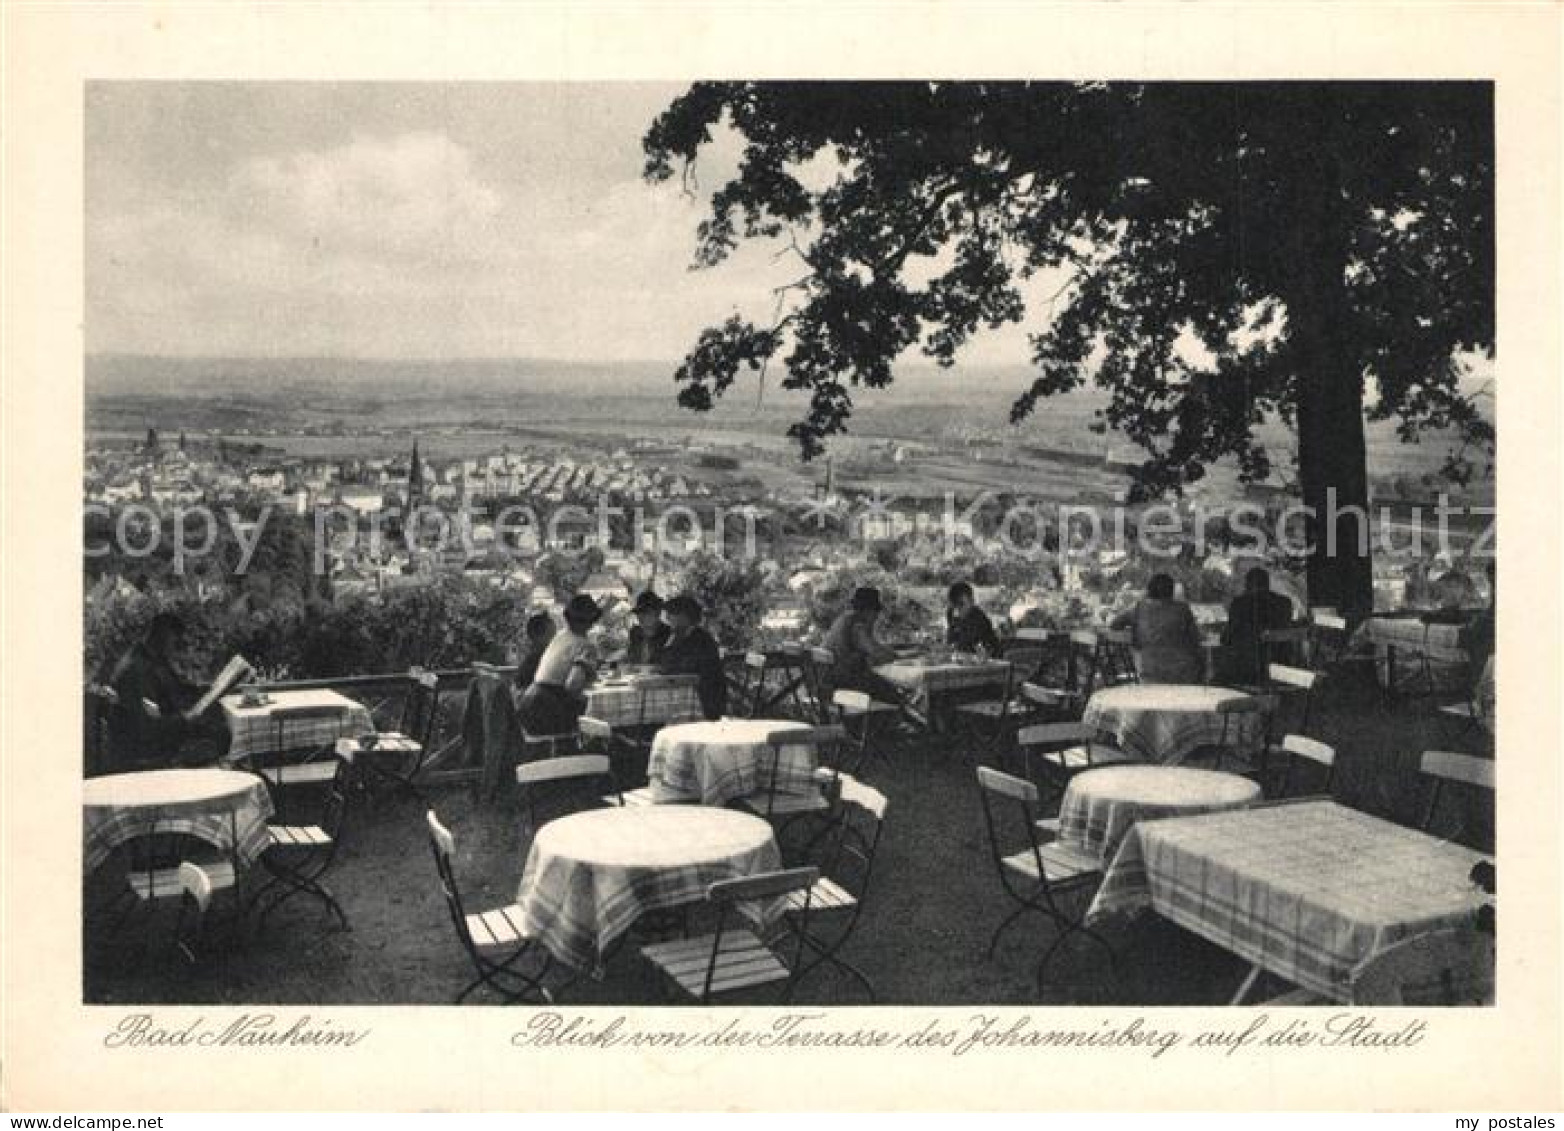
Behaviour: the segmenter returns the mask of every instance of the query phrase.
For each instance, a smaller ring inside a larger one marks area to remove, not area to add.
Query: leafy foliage
[[[1044,271],[1065,279],[1031,335],[1035,377],[1013,402],[1012,420],[1021,421],[1045,398],[1093,380],[1110,395],[1097,427],[1115,427],[1147,452],[1137,472],[1137,495],[1179,489],[1228,456],[1250,480],[1268,476],[1272,459],[1253,431],[1269,414],[1297,424],[1304,500],[1318,507],[1333,486],[1346,506],[1366,501],[1362,418],[1395,419],[1407,441],[1430,429],[1454,429],[1460,441],[1447,470],[1458,477],[1472,472],[1471,451],[1492,450],[1493,429],[1460,386],[1462,355],[1492,348],[1494,327],[1493,93],[1491,83],[696,83],[653,122],[644,140],[648,180],[685,175],[719,128],[734,131],[743,145],[736,175],[713,193],[695,245],[697,266],[718,265],[744,240],[782,241],[807,267],[773,326],[733,318],[703,334],[676,373],[681,404],[706,410],[744,373],[781,359],[786,387],[809,393],[808,412],[788,430],[807,459],[848,426],[856,389],[889,386],[895,360],[914,345],[945,367],[977,332],[1026,318],[1020,283]],[[1369,571],[1361,562],[1331,575],[1318,555],[1311,568],[1366,597]]]

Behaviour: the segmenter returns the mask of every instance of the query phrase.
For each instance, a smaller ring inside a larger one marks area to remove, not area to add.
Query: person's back
[[[1128,619],[1139,674],[1142,682],[1163,683],[1197,683],[1205,672],[1198,627],[1188,605],[1177,600],[1148,597],[1138,602]]]
[[[695,625],[680,635],[673,635],[660,652],[657,665],[659,670],[667,674],[692,674],[698,677],[697,693],[701,701],[703,712],[708,719],[718,719],[726,710],[727,681],[723,668],[720,649],[715,639],[703,626]]]
[[[837,671],[859,671],[867,668],[868,660],[860,645],[857,615],[851,608],[839,614],[825,634],[822,645],[832,653]]]
[[[1227,623],[1222,636],[1224,648],[1224,678],[1232,682],[1253,683],[1260,679],[1268,662],[1268,652],[1262,639],[1265,632],[1287,627],[1293,620],[1293,605],[1287,597],[1270,590],[1268,576],[1257,568],[1246,581],[1246,590],[1229,604]]]

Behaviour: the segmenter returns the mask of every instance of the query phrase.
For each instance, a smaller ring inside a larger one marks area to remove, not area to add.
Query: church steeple
[[[417,438],[415,436],[410,462],[408,484],[408,497],[409,505],[413,505],[422,498],[424,479]]]

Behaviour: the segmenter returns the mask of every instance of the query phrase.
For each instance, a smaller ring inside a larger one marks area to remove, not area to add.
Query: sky
[[[89,352],[195,356],[520,357],[572,360],[667,360],[682,357],[702,329],[737,311],[764,322],[774,311],[773,287],[790,280],[789,265],[769,248],[745,247],[717,269],[689,270],[706,197],[643,181],[640,139],[653,119],[683,88],[676,84],[416,84],[99,82],[88,85],[86,109],[86,334]],[[1009,331],[974,348],[968,359],[996,364],[1025,362],[1023,335]],[[704,193],[721,182],[738,153],[730,138],[720,137],[696,170]]]

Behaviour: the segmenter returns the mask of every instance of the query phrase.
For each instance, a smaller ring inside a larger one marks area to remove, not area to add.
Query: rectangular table
[[[874,670],[881,677],[911,692],[913,702],[926,719],[930,730],[938,730],[942,724],[940,697],[955,692],[985,688],[1003,689],[1012,666],[1007,661],[994,659],[961,661],[932,657],[911,657],[878,666]]]
[[[1095,897],[1087,920],[1148,908],[1264,970],[1328,998],[1347,1001],[1352,971],[1371,955],[1402,938],[1470,923],[1486,897],[1468,878],[1472,866],[1487,856],[1328,801],[1311,801],[1136,823],[1126,836]]]
[[[278,749],[276,724],[272,714],[279,709],[307,707],[338,707],[342,712],[341,720],[327,718],[289,723],[288,746],[310,746],[329,742],[339,737],[354,737],[376,731],[376,727],[369,711],[365,706],[331,689],[288,689],[268,692],[268,702],[259,706],[244,706],[239,692],[225,696],[219,701],[231,739],[227,759],[233,760]]]
[[[631,727],[702,718],[703,712],[697,691],[698,676],[679,676],[631,677],[616,683],[600,683],[588,689],[584,714],[603,721],[614,727]]]

